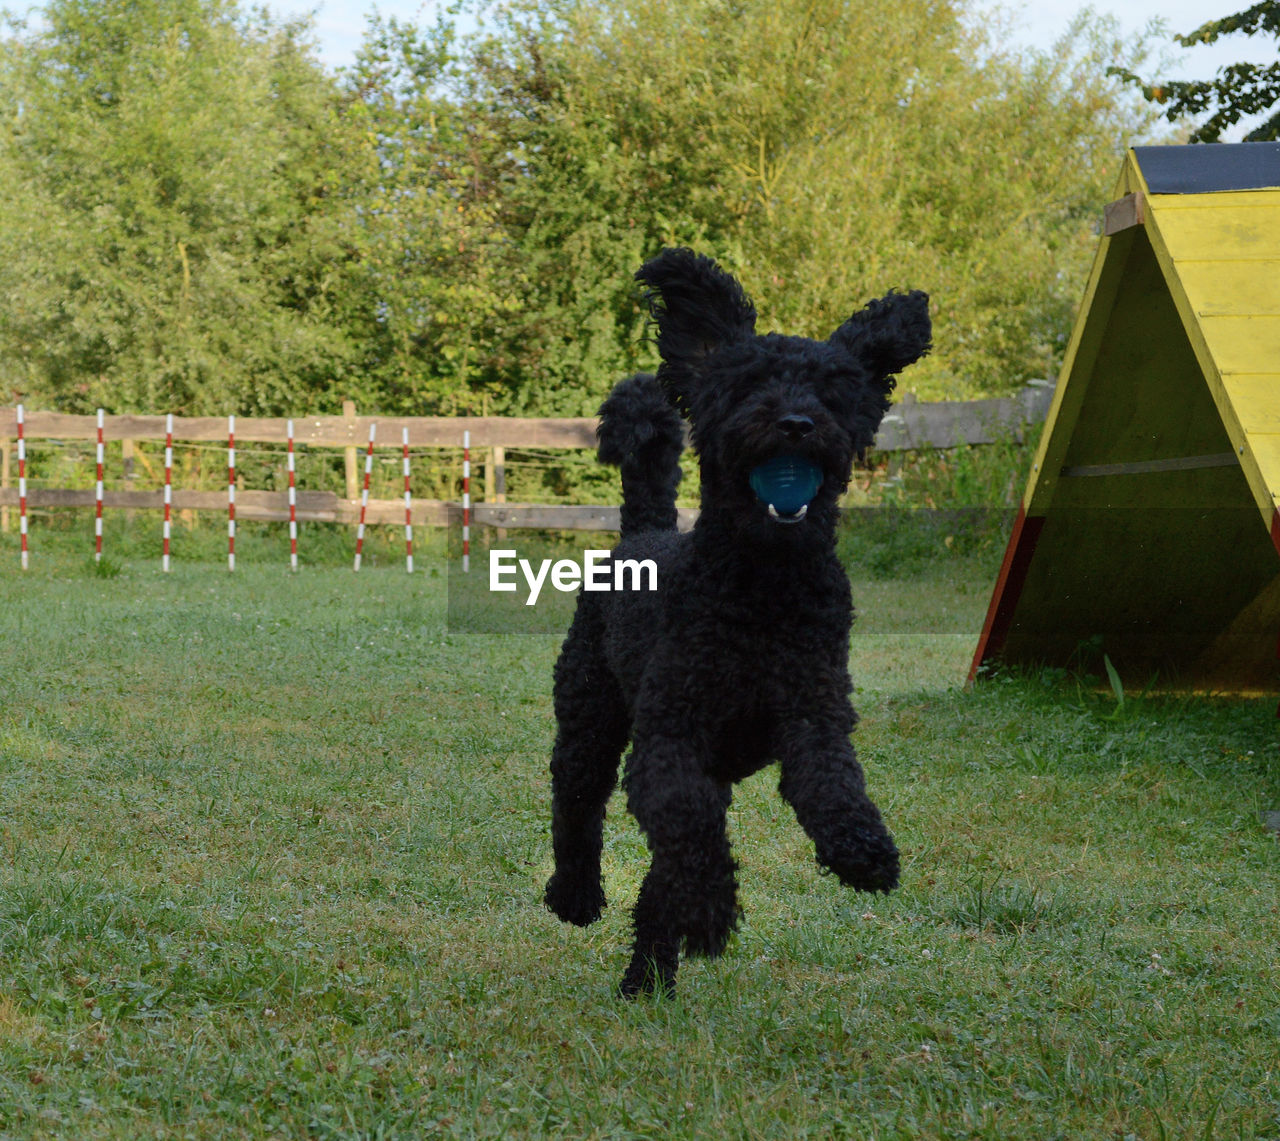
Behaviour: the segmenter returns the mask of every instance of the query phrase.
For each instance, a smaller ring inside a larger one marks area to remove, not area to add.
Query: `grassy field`
[[[0,554],[0,1136],[7,1138],[697,1138],[1280,1139],[1280,847],[1258,818],[1280,804],[1275,702],[1113,698],[1067,679],[999,678],[967,692],[961,685],[990,588],[989,565],[955,559],[906,580],[857,583],[862,620],[853,647],[861,757],[904,852],[904,888],[869,901],[818,875],[807,843],[766,770],[740,787],[731,815],[748,918],[722,961],[686,964],[677,1000],[621,1004],[611,993],[624,962],[627,910],[644,868],[644,844],[617,801],[606,832],[607,917],[585,933],[559,924],[539,903],[549,864],[547,760],[553,731],[548,689],[556,639],[447,632],[442,558],[428,551],[410,578],[389,544],[359,576],[335,562],[291,576],[246,541],[240,570],[180,560],[166,578],[151,557],[122,560],[97,577],[81,554],[40,552],[22,577],[9,534]]]

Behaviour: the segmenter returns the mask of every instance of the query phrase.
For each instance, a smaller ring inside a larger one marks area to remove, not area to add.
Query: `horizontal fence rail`
[[[294,419],[296,443],[326,447],[363,447],[374,424],[384,446],[398,446],[406,429],[410,446],[461,447],[463,430],[470,432],[471,447],[552,448],[595,448],[597,418],[572,418],[316,416]],[[917,402],[909,395],[889,411],[875,440],[876,451],[947,448],[992,443],[1044,419],[1052,397],[1053,387],[1034,385],[1014,397],[958,402]],[[96,416],[26,410],[25,431],[27,439],[97,439]],[[103,424],[105,440],[163,440],[166,435],[166,416],[106,415]],[[227,440],[227,418],[173,416],[174,441],[214,443]],[[285,444],[286,418],[236,417],[235,436],[241,442]],[[13,406],[0,408],[0,438],[16,435],[16,410]]]
[[[338,448],[366,446],[371,426],[376,426],[379,447],[400,447],[404,430],[408,429],[410,446],[461,447],[464,430],[471,433],[472,447],[593,448],[596,443],[594,418],[535,419],[494,417],[433,417],[321,416],[294,419],[296,444]],[[97,417],[27,410],[25,416],[26,439],[96,439]],[[105,440],[163,440],[166,435],[166,416],[108,415],[104,417]],[[182,442],[224,443],[227,438],[227,417],[183,417],[173,416],[173,440]],[[286,418],[236,417],[235,437],[239,443],[286,443]],[[0,437],[16,435],[16,411],[11,407],[0,409]]]
[[[595,449],[596,418],[420,417],[385,417],[348,415],[294,418],[294,444],[346,450],[348,459],[347,494],[296,489],[296,521],[357,525],[363,506],[353,480],[355,453],[364,449],[374,428],[378,450],[431,447],[461,450],[464,432],[469,433],[471,452],[486,451],[498,468],[497,487],[504,487],[501,455],[507,449]],[[1036,381],[1014,397],[961,402],[919,402],[907,393],[885,418],[875,443],[875,451],[894,452],[987,444],[1020,436],[1025,427],[1043,421],[1053,397],[1053,385]],[[618,506],[506,503],[500,492],[493,501],[472,503],[471,522],[500,528],[562,530],[618,530]],[[99,432],[98,417],[24,409],[25,440],[96,440]],[[291,520],[289,493],[236,488],[235,516],[248,520],[283,522]],[[108,415],[102,418],[102,439],[109,441],[166,440],[166,416]],[[176,443],[226,444],[229,421],[223,417],[172,417],[172,440]],[[99,501],[95,489],[28,488],[25,505],[34,508],[94,507]],[[235,417],[235,443],[287,443],[286,418]],[[0,508],[19,506],[19,490],[12,486],[9,452],[18,427],[15,407],[0,407],[0,446],[5,462],[0,487]],[[172,488],[170,503],[173,510],[226,511],[228,492]],[[101,505],[109,509],[163,509],[166,500],[163,491],[103,491]],[[411,523],[430,526],[446,525],[460,504],[449,500],[414,499]],[[404,524],[406,507],[403,499],[369,499],[363,513],[368,524]],[[679,526],[691,527],[697,512],[682,508]]]

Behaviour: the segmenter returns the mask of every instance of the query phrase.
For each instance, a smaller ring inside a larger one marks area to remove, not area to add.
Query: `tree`
[[[510,407],[572,415],[590,411],[617,374],[651,362],[631,273],[662,244],[685,243],[722,258],[742,279],[761,309],[761,327],[824,336],[864,300],[891,287],[922,287],[935,296],[938,349],[912,378],[923,394],[955,397],[1002,391],[1055,370],[1094,240],[1094,221],[1129,136],[1152,117],[1105,70],[1110,62],[1137,58],[1103,23],[1080,21],[1055,52],[1026,57],[1008,55],[968,26],[954,0],[528,0],[473,51],[461,97],[509,158],[500,218],[521,255],[530,286]]]
[[[303,24],[245,14],[235,0],[47,0],[44,31],[14,30],[0,50],[0,386],[60,408],[219,413],[333,409],[348,394],[367,407],[406,412],[588,414],[620,374],[654,364],[632,273],[662,245],[689,244],[723,259],[758,300],[762,327],[823,337],[864,300],[891,287],[923,287],[934,295],[938,350],[912,376],[922,395],[955,397],[1004,391],[1056,369],[1094,239],[1094,222],[1125,144],[1155,113],[1105,68],[1141,62],[1104,21],[1081,20],[1053,53],[1012,56],[971,22],[960,0],[511,0],[485,34],[459,42],[447,19],[427,29],[374,20],[355,69],[336,80],[317,65]]]
[[[1271,112],[1269,116],[1243,138],[1247,142],[1280,140],[1280,62],[1266,65],[1239,63],[1220,68],[1213,79],[1202,81],[1170,81],[1146,84],[1129,70],[1117,70],[1118,74],[1141,89],[1145,98],[1166,107],[1163,115],[1171,121],[1213,112],[1190,136],[1190,142],[1218,142],[1224,131],[1244,118]],[[1263,0],[1247,10],[1220,20],[1208,22],[1188,34],[1173,37],[1184,47],[1215,42],[1222,36],[1237,32],[1250,36],[1263,33],[1280,38],[1280,0]]]
[[[455,61],[453,28],[446,18],[425,31],[403,21],[372,18],[354,70],[345,78],[344,127],[360,144],[346,171],[345,192],[357,204],[369,284],[377,300],[377,327],[369,331],[370,380],[378,389],[377,406],[389,410],[450,415],[487,411],[490,401],[502,404],[506,326],[525,304],[523,271],[497,221],[499,193],[491,166],[495,150],[483,116],[471,116],[441,93],[442,80]]]
[[[348,311],[360,280],[351,209],[334,194],[343,164],[330,82],[309,54],[304,25],[244,16],[232,0],[51,0],[43,11],[48,30],[10,35],[0,56],[0,179],[6,188],[0,224],[0,384],[64,409],[169,410],[191,413],[275,412],[337,401],[358,371],[363,340]]]

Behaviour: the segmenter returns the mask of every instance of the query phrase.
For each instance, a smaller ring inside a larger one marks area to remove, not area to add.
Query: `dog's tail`
[[[622,481],[621,534],[627,535],[644,530],[676,530],[676,490],[681,478],[679,458],[683,449],[683,420],[652,374],[637,374],[618,383],[600,409],[598,460],[620,468]]]

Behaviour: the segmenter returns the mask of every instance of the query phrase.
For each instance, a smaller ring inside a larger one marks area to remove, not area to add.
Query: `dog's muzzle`
[[[782,455],[756,466],[750,473],[749,482],[758,499],[766,506],[771,519],[780,523],[794,524],[804,520],[809,505],[823,483],[822,470],[811,461],[799,456]]]

